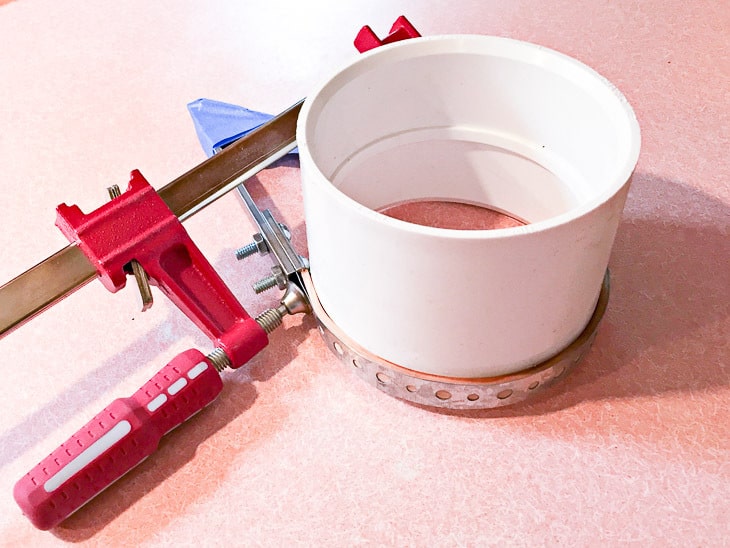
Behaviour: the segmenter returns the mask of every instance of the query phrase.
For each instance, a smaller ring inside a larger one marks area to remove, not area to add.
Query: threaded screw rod
[[[212,363],[216,370],[220,373],[226,368],[232,366],[229,358],[223,349],[219,348],[216,348],[208,354],[207,359]]]
[[[254,241],[236,250],[235,255],[238,260],[242,260],[248,257],[253,255],[259,251],[257,244]]]
[[[285,306],[282,305],[277,308],[268,309],[256,317],[256,322],[269,334],[281,325],[283,318],[288,312]]]

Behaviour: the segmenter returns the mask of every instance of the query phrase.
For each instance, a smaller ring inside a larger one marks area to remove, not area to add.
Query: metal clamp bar
[[[208,159],[157,191],[169,208],[182,220],[187,219],[262,169],[268,166],[294,148],[297,118],[302,105],[301,101],[262,126],[238,140],[222,152]],[[76,245],[71,244],[12,280],[0,287],[0,338],[17,328],[95,278],[98,272]]]

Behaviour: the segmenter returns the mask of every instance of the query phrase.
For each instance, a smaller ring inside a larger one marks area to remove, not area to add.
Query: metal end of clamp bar
[[[236,259],[242,260],[255,255],[269,255],[273,263],[271,274],[253,284],[252,289],[258,294],[276,287],[285,291],[278,307],[266,310],[255,319],[268,335],[282,324],[284,316],[302,313],[308,313],[312,311],[301,274],[310,268],[308,260],[297,252],[291,242],[291,232],[286,225],[276,220],[270,210],[261,211],[246,188],[243,182],[236,188],[239,196],[249,212],[259,231],[252,236],[254,241],[236,250]]]
[[[253,242],[239,249],[236,253],[237,258],[241,259],[249,257],[257,253],[264,255],[271,255],[274,265],[271,271],[271,275],[255,283],[252,287],[257,294],[274,287],[281,289],[286,289],[290,282],[294,282],[303,290],[300,273],[309,267],[308,261],[297,252],[291,243],[291,233],[286,225],[276,220],[268,209],[261,212],[243,183],[236,188],[238,193],[260,231],[253,236]]]

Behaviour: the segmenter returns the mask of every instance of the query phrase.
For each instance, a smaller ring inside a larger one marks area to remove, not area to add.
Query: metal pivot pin
[[[133,259],[130,263],[132,272],[135,277],[142,301],[142,312],[147,310],[154,304],[153,294],[152,294],[148,276],[144,269],[138,261]],[[107,189],[110,197],[112,200],[121,196],[121,192],[119,186],[115,184]]]

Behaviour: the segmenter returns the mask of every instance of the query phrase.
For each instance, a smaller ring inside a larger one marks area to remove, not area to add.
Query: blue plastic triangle
[[[207,156],[212,156],[216,148],[221,147],[239,138],[255,129],[272,118],[272,115],[255,111],[231,104],[213,100],[202,98],[188,104],[187,107],[193,121],[197,136]],[[298,153],[296,148],[290,153]]]

